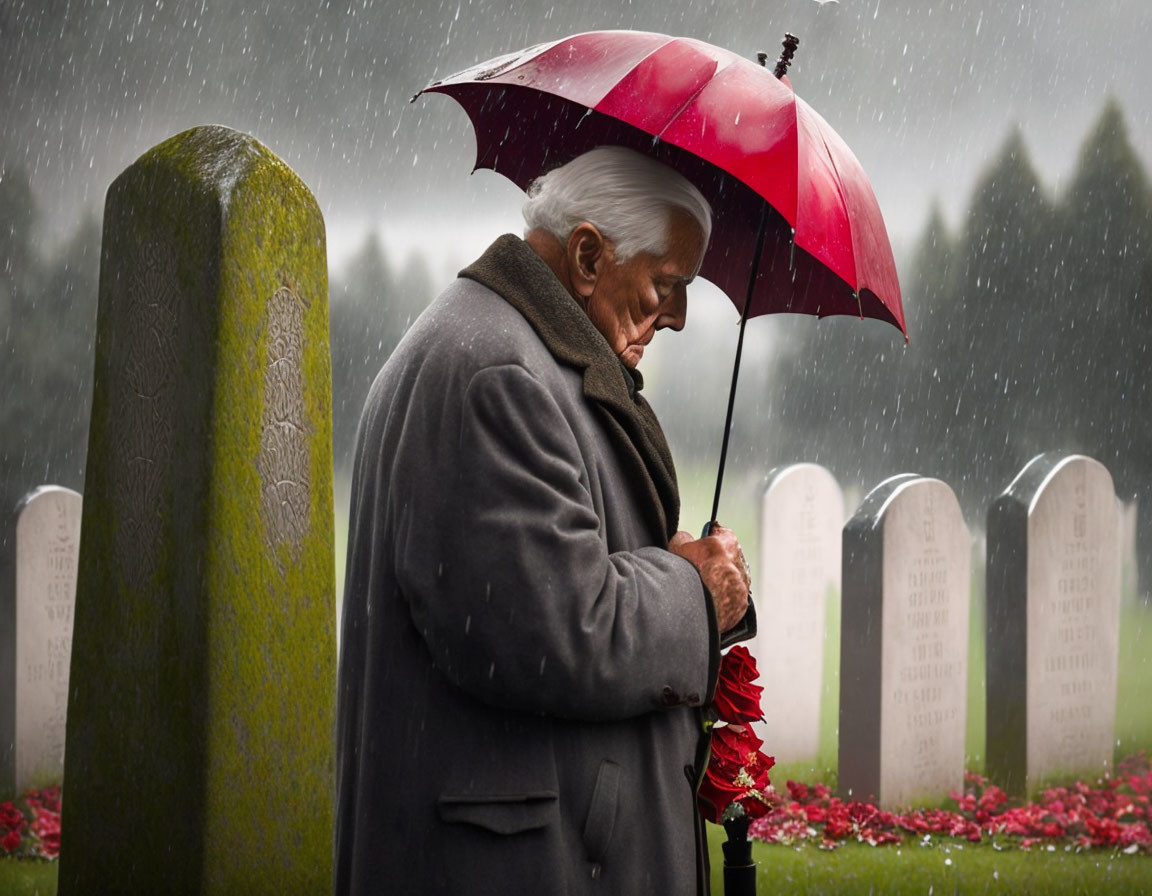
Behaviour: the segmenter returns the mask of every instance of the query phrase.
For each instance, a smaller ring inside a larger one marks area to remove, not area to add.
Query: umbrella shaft
[[[769,205],[764,201],[762,207],[748,288],[740,322],[740,327],[732,375],[718,469],[716,486],[710,520],[715,521],[717,517],[728,448],[733,411],[745,332],[765,239],[769,212]]]

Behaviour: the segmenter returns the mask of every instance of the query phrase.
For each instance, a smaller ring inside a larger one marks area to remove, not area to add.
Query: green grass
[[[57,890],[57,875],[58,863],[38,860],[26,860],[6,859],[0,861],[0,894],[7,896],[54,896]]]
[[[872,896],[876,894],[950,894],[954,893],[1057,894],[1139,894],[1152,892],[1152,857],[1105,853],[1084,853],[1005,850],[999,851],[988,845],[958,845],[946,842],[926,847],[913,845],[878,847],[849,843],[831,852],[809,845],[798,848],[754,843],[753,854],[758,867],[759,894],[818,896]],[[57,863],[8,860],[0,862],[0,892],[8,896],[52,896],[56,891]],[[721,842],[724,836],[722,829],[708,825],[714,896],[723,895]]]
[[[759,894],[819,896],[872,896],[876,894],[1035,894],[1144,894],[1152,892],[1152,857],[1096,852],[998,850],[990,845],[956,844],[946,841],[925,846],[911,845],[875,847],[850,842],[831,852],[809,844],[798,848],[754,843]],[[715,896],[723,895],[721,843],[725,835],[720,827],[709,825],[712,891]]]
[[[1118,664],[1119,672],[1116,727],[1117,755],[1123,756],[1141,749],[1152,751],[1152,637],[1152,609],[1140,604],[1130,604],[1122,607]]]

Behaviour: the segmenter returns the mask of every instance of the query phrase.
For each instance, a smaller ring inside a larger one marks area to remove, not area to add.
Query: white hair
[[[613,245],[617,261],[624,262],[641,252],[662,256],[668,249],[670,214],[673,209],[683,209],[700,225],[707,246],[711,230],[711,208],[699,190],[685,178],[666,165],[642,154],[622,147],[597,147],[538,178],[530,185],[523,213],[528,230],[542,229],[564,242],[579,224],[586,221],[596,226]]]

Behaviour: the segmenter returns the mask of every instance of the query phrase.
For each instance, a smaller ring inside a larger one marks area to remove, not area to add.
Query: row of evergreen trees
[[[1152,558],[1152,372],[1149,321],[1152,310],[1152,202],[1147,175],[1129,140],[1122,111],[1110,102],[1084,143],[1068,187],[1055,197],[1040,183],[1020,134],[1013,134],[979,181],[958,233],[949,230],[938,210],[932,214],[903,285],[911,342],[905,348],[886,325],[848,320],[774,319],[776,352],[768,363],[749,369],[741,381],[740,410],[733,431],[734,458],[753,453],[759,468],[799,460],[823,462],[844,482],[866,488],[892,473],[913,471],[942,478],[955,488],[974,527],[979,527],[987,504],[1034,454],[1044,450],[1079,451],[1108,465],[1122,498],[1140,498],[1143,556]],[[43,234],[26,176],[10,171],[0,173],[0,385],[0,500],[10,509],[25,492],[46,481],[82,488],[90,396],[100,231],[94,219],[83,220],[67,244],[43,254]],[[358,415],[372,377],[436,289],[424,260],[417,256],[400,270],[390,265],[376,236],[371,236],[332,279],[331,316],[336,460],[341,472],[349,466]],[[660,404],[658,375],[651,386],[682,466],[714,448],[720,420],[695,439],[692,424],[674,416],[693,399]],[[727,368],[728,358],[694,358],[691,346],[676,346],[681,368]]]
[[[92,356],[96,312],[100,230],[95,217],[84,217],[66,243],[47,254],[42,248],[44,236],[29,181],[20,171],[0,171],[0,500],[4,511],[0,521],[0,546],[11,536],[13,507],[29,491],[42,484],[61,484],[80,490],[82,486],[91,400]]]
[[[65,244],[45,250],[45,231],[27,175],[19,171],[0,171],[0,406],[0,505],[7,516],[25,494],[43,483],[60,484],[82,491],[90,410],[101,234],[98,221],[92,215],[82,220]],[[332,281],[330,321],[333,362],[334,447],[338,472],[349,473],[358,416],[372,379],[408,327],[435,293],[427,262],[418,252],[396,270],[387,260],[379,239],[373,233]],[[11,523],[1,525],[0,538],[6,538]]]
[[[780,394],[768,438],[782,458],[820,459],[844,480],[867,487],[886,475],[911,471],[942,478],[956,489],[972,527],[983,527],[985,509],[1028,460],[1042,451],[1080,452],[1096,458],[1110,469],[1120,498],[1139,501],[1140,557],[1152,559],[1152,303],[1152,194],[1146,172],[1129,139],[1121,108],[1110,101],[1084,142],[1067,188],[1052,196],[1037,176],[1020,133],[1013,133],[980,179],[958,232],[950,232],[937,208],[931,215],[903,287],[911,342],[901,348],[884,328],[822,322],[816,328],[789,321],[788,355],[765,388]],[[1145,564],[1143,582],[1152,579]]]

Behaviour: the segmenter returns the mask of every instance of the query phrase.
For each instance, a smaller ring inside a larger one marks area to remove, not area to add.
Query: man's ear
[[[566,245],[567,261],[573,287],[581,298],[588,298],[592,293],[599,275],[607,250],[607,241],[596,226],[588,222],[581,222],[570,234]]]

